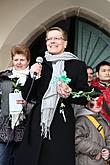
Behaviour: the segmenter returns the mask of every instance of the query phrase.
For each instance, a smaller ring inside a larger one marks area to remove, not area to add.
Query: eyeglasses
[[[55,41],[64,40],[64,38],[62,37],[49,37],[51,38],[46,38],[46,41],[50,41],[54,40]]]

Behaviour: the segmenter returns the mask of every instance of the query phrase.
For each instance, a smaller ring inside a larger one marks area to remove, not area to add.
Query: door
[[[110,63],[110,37],[105,34],[101,31],[97,29],[93,26],[89,24],[79,20],[77,20],[75,25],[76,29],[75,38],[75,46],[74,50],[77,55],[81,60],[85,61],[85,63],[93,68],[100,62],[104,60],[109,61]]]

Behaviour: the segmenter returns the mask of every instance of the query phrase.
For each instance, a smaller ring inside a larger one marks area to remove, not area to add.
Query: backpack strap
[[[104,131],[102,125],[98,123],[96,119],[92,116],[90,115],[85,116],[91,121],[96,128],[103,138],[104,138]]]

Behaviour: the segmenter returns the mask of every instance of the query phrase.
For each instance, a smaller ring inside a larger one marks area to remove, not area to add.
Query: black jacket
[[[20,148],[16,158],[16,164],[14,165],[24,165],[24,164],[28,165],[32,164],[33,165],[75,165],[74,150],[75,147],[74,142],[74,133],[75,131],[74,126],[75,128],[74,112],[71,103],[78,103],[84,104],[86,100],[80,99],[72,99],[71,95],[69,98],[61,100],[60,98],[50,129],[51,139],[51,140],[47,139],[43,139],[41,136],[40,125],[40,111],[42,98],[48,87],[52,74],[52,64],[44,59],[41,77],[37,80],[35,80],[35,82],[28,98],[28,101],[32,99],[36,100],[36,104],[32,110],[27,124],[24,136],[23,141]],[[65,61],[65,71],[67,72],[67,76],[71,79],[71,81],[69,85],[72,89],[73,91],[86,90],[88,89],[87,81],[87,77],[86,66],[84,62],[77,60],[71,60],[69,61]],[[31,85],[33,80],[29,77],[26,83],[22,94],[25,99],[26,99]],[[66,107],[64,108],[66,118],[66,122],[64,122],[63,116],[59,112],[60,102],[63,101]]]

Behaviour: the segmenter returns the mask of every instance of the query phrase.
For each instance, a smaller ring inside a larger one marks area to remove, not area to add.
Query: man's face
[[[110,82],[110,66],[106,65],[100,67],[99,72],[96,73],[97,78],[102,82]]]
[[[87,69],[88,78],[88,82],[91,82],[93,79],[93,70],[90,68]]]
[[[65,41],[61,32],[57,30],[53,30],[47,33],[47,42],[46,43],[48,52],[54,55],[63,53],[65,48],[66,48],[67,44],[67,41]]]

